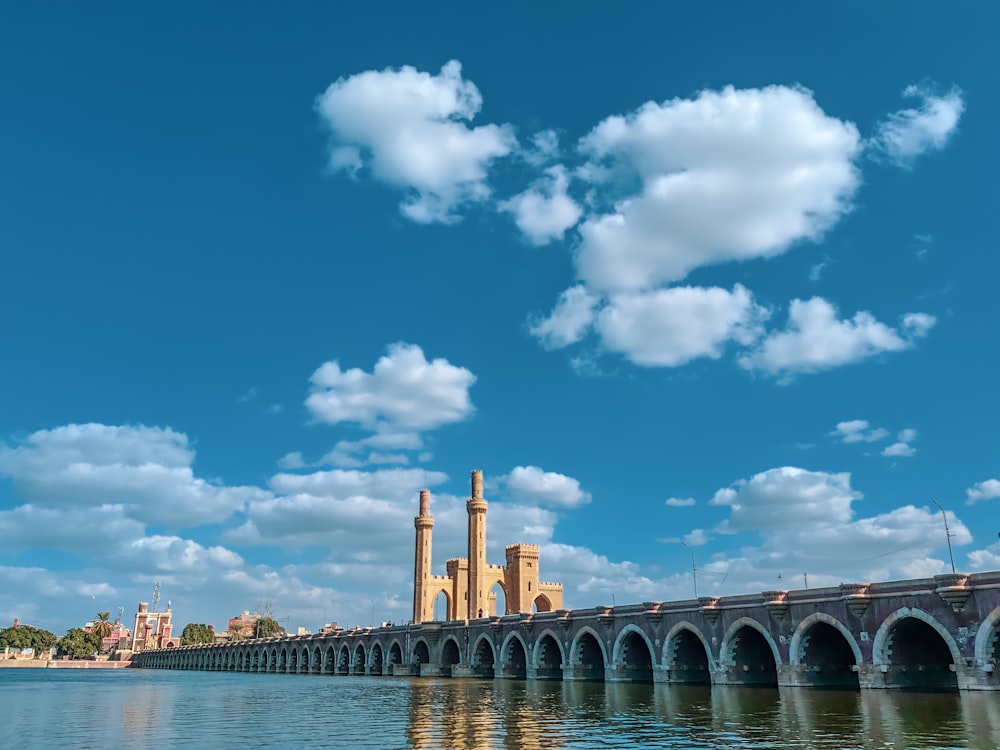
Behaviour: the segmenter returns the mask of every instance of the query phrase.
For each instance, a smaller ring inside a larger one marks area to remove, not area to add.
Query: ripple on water
[[[112,671],[0,670],[0,748],[150,748],[356,748],[478,750],[589,748],[1000,748],[1000,701],[996,694],[932,695],[634,685],[512,681],[300,676],[132,670]]]

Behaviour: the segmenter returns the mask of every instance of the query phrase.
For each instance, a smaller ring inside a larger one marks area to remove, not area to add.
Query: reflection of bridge
[[[135,666],[153,668],[344,675],[433,675],[544,680],[895,688],[1000,690],[1000,572],[973,574],[947,574],[925,579],[788,591],[769,591],[762,594],[528,614],[345,631],[307,636],[282,637],[148,651],[135,656]]]

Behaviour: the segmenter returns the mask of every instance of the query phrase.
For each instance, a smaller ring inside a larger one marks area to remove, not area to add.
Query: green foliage
[[[259,638],[265,638],[284,633],[284,630],[277,621],[270,617],[260,617],[255,624],[254,637]]]
[[[92,629],[97,638],[99,643],[106,637],[110,635],[113,629],[113,625],[110,621],[110,611],[103,611],[98,613]]]
[[[33,648],[37,654],[47,650],[56,644],[57,638],[54,634],[46,630],[35,628],[29,625],[22,625],[16,628],[12,627],[0,630],[0,650],[7,646],[13,649]]]
[[[100,650],[101,644],[95,633],[87,633],[79,628],[71,628],[59,641],[57,647],[57,654],[75,659],[91,656]]]
[[[215,633],[205,624],[199,624],[189,623],[184,628],[181,634],[181,645],[210,644],[215,642]]]

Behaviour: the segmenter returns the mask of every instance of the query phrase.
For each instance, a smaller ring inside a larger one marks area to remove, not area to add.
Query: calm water
[[[867,694],[797,690],[683,687],[431,679],[299,676],[141,670],[104,671],[2,669],[0,673],[0,748],[241,748],[443,748],[467,750],[540,748],[1000,748],[1000,694]]]

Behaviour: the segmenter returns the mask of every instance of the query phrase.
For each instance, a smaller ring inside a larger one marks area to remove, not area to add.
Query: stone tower
[[[468,582],[467,591],[468,601],[467,618],[474,619],[489,615],[488,591],[485,582],[487,572],[486,553],[486,516],[488,505],[483,496],[483,471],[476,470],[471,473],[471,496],[467,502],[468,524]]]
[[[419,515],[414,518],[415,533],[414,595],[413,602],[414,608],[412,620],[416,623],[432,620],[433,595],[430,590],[431,578],[432,531],[435,521],[430,514],[430,492],[427,488],[420,490]]]

